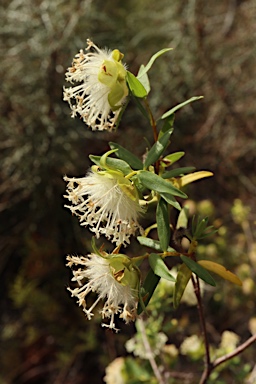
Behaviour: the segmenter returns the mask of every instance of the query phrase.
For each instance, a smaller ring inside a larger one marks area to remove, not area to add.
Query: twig
[[[255,334],[252,336],[239,346],[233,351],[215,360],[212,364],[212,370],[214,369],[221,364],[231,359],[236,356],[242,352],[252,344],[256,341],[256,334]]]
[[[197,299],[198,303],[198,308],[200,320],[201,325],[204,339],[205,350],[206,354],[205,364],[205,368],[202,374],[199,384],[205,384],[207,381],[212,371],[221,364],[229,360],[243,352],[247,348],[256,341],[256,333],[252,336],[242,344],[233,351],[219,358],[212,362],[210,361],[209,343],[206,328],[206,326],[201,297],[199,281],[198,277],[195,279],[192,274],[192,281]]]
[[[209,375],[212,370],[212,364],[210,358],[210,353],[208,336],[206,328],[205,316],[204,315],[202,300],[201,295],[200,285],[198,276],[197,275],[195,279],[193,275],[192,276],[192,281],[194,289],[195,294],[197,299],[197,303],[200,321],[202,331],[204,340],[205,352],[205,367],[199,384],[204,384],[209,376]]]
[[[149,360],[151,366],[156,378],[157,378],[159,384],[165,384],[161,374],[155,360],[154,355],[153,353],[147,337],[146,332],[145,326],[144,322],[142,318],[140,318],[136,321],[138,321],[141,332],[143,344]]]

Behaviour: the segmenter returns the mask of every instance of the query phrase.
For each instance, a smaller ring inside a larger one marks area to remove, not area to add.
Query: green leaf
[[[208,217],[206,217],[203,219],[197,218],[196,220],[195,216],[193,216],[192,223],[192,234],[194,239],[197,240],[204,238],[211,235],[216,232],[216,228],[215,230],[213,226],[207,226],[208,224]]]
[[[175,115],[173,114],[171,115],[164,120],[164,123],[162,128],[160,132],[159,133],[159,137],[161,137],[165,132],[174,127],[174,123]]]
[[[158,284],[160,280],[160,277],[155,274],[151,268],[146,277],[143,285],[142,288],[144,292],[143,303],[145,307],[147,306]],[[143,306],[139,303],[137,313],[139,314],[138,315],[144,310]]]
[[[199,260],[198,263],[199,264],[203,267],[217,274],[223,278],[237,285],[242,286],[242,283],[240,279],[234,274],[223,266],[217,263],[211,261],[205,260]]]
[[[150,190],[153,190],[159,193],[165,193],[169,194],[183,198],[187,198],[186,194],[180,190],[174,187],[171,182],[165,180],[161,177],[155,174],[148,171],[140,171],[138,174],[138,178],[143,185]]]
[[[126,79],[130,90],[135,97],[143,98],[147,96],[147,92],[143,85],[142,84],[131,72],[127,71],[127,75]]]
[[[160,56],[166,52],[167,52],[173,49],[171,48],[166,48],[159,51],[152,56],[147,64],[144,68],[141,68],[137,76],[138,76],[138,78],[142,77],[145,73],[147,73],[152,66],[155,60]]]
[[[133,171],[128,164],[124,161],[120,159],[110,158],[112,157],[107,157],[106,160],[106,165],[115,170],[120,170],[125,176]],[[101,166],[100,164],[101,156],[89,155],[90,160],[96,164],[96,165]]]
[[[187,285],[191,277],[192,273],[190,269],[184,264],[181,264],[179,268],[174,289],[173,305],[175,309],[178,308],[179,304],[184,292]]]
[[[137,239],[140,244],[147,247],[154,249],[158,251],[162,251],[161,244],[160,246],[160,241],[149,238],[142,236],[138,236]],[[168,252],[176,252],[172,247],[168,246],[167,251]]]
[[[182,260],[192,272],[196,274],[196,275],[207,283],[213,286],[216,286],[216,284],[214,280],[207,270],[200,265],[199,264],[188,257],[183,255],[180,256]]]
[[[157,225],[158,239],[159,237],[161,247],[163,251],[166,251],[168,247],[170,239],[170,222],[168,206],[167,202],[161,198],[160,199],[157,206],[156,213],[156,219]]]
[[[166,166],[169,166],[173,164],[179,160],[179,159],[185,155],[185,152],[177,152],[170,154],[166,156],[165,156],[163,160],[168,161],[169,164]]]
[[[144,71],[145,66],[142,64],[140,67],[137,77],[144,87],[146,90],[148,95],[151,89],[149,79],[147,73],[143,73],[142,75],[139,74],[143,72],[141,71]]]
[[[169,269],[168,268],[159,254],[153,253],[149,255],[149,263],[152,269],[157,276],[164,278],[170,281],[175,282],[176,280],[170,273]]]
[[[177,220],[176,229],[183,228],[187,228],[188,224],[189,211],[188,207],[184,206],[181,211],[179,215]]]
[[[162,174],[162,176],[164,179],[177,177],[187,173],[193,172],[195,169],[195,167],[180,167],[182,168],[177,168],[166,172]]]
[[[164,193],[160,193],[161,196],[165,201],[176,209],[179,210],[181,210],[181,206],[180,205],[176,200],[171,194]]]
[[[117,150],[116,155],[127,163],[134,169],[136,170],[141,169],[143,168],[143,164],[141,160],[132,153],[120,145],[116,143],[112,142],[109,143],[111,149],[118,149],[118,152]]]
[[[147,168],[152,164],[156,162],[160,157],[166,148],[166,147],[168,144],[169,138],[173,130],[174,129],[169,129],[169,131],[165,132],[161,137],[160,139],[156,141],[149,151],[146,158],[144,163],[144,167]]]
[[[181,103],[176,106],[172,108],[168,111],[162,115],[160,119],[165,119],[181,108],[190,103],[203,98],[203,96],[197,96],[190,98],[191,99],[184,101],[186,102]]]

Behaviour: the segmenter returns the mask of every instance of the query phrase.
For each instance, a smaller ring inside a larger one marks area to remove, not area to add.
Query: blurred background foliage
[[[101,383],[107,365],[118,356],[126,355],[125,342],[134,335],[135,327],[119,325],[122,333],[115,335],[102,329],[97,318],[89,323],[66,291],[70,276],[65,264],[65,255],[69,253],[87,254],[90,249],[90,236],[63,207],[64,186],[62,175],[84,175],[89,165],[88,154],[101,154],[108,149],[108,141],[116,141],[142,156],[145,145],[144,136],[146,124],[131,102],[117,133],[92,133],[79,119],[71,120],[68,106],[62,100],[65,71],[80,48],[85,48],[87,36],[101,47],[117,48],[124,53],[130,71],[134,72],[157,51],[168,46],[175,49],[158,60],[150,73],[153,92],[150,96],[150,103],[157,117],[172,106],[192,96],[204,95],[203,101],[191,104],[177,114],[172,150],[185,150],[187,156],[180,162],[181,166],[193,165],[200,169],[208,169],[214,172],[214,178],[192,185],[188,190],[192,212],[210,215],[211,221],[219,230],[216,236],[201,245],[199,249],[200,254],[222,263],[238,273],[245,282],[242,289],[220,281],[216,290],[205,295],[206,314],[212,343],[219,344],[223,330],[234,330],[243,342],[250,334],[248,325],[255,315],[256,241],[255,237],[256,151],[255,109],[256,89],[256,4],[254,0],[226,0],[220,1],[186,0],[104,0],[2,0],[0,6],[0,28],[1,78],[0,101],[1,121],[0,216],[1,236],[0,240],[1,338],[0,383],[28,383]],[[196,310],[182,306],[176,314],[171,311],[171,316],[178,320],[179,332],[169,332],[172,338],[169,342],[179,347],[186,336],[200,334]],[[171,369],[198,372],[199,368],[183,358]],[[250,372],[254,364],[252,348],[242,358],[237,367],[246,366]],[[224,383],[234,383],[234,366],[226,368]],[[189,383],[198,382],[198,377],[189,377]],[[236,378],[244,384],[244,377]]]

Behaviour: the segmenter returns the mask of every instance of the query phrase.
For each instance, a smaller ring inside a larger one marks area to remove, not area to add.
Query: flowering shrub
[[[164,382],[154,360],[168,337],[162,332],[156,333],[159,337],[153,338],[155,347],[153,351],[144,328],[142,314],[146,309],[161,279],[169,281],[173,286],[171,300],[175,309],[178,307],[188,283],[192,283],[198,306],[203,336],[198,357],[205,353],[206,367],[201,379],[201,384],[206,381],[214,367],[221,363],[211,361],[209,345],[202,305],[202,296],[200,288],[200,280],[215,287],[215,281],[209,271],[215,273],[238,286],[243,285],[238,277],[223,266],[211,260],[199,259],[197,253],[198,241],[214,233],[214,228],[208,225],[208,218],[191,217],[185,203],[188,196],[183,190],[185,186],[193,182],[214,175],[208,171],[195,171],[194,167],[173,168],[173,165],[184,156],[184,152],[169,152],[170,138],[174,130],[174,115],[177,110],[192,102],[199,100],[202,96],[194,97],[172,108],[156,119],[149,105],[148,96],[151,90],[148,73],[156,59],[171,50],[164,49],[154,54],[146,65],[141,65],[137,75],[132,74],[122,62],[123,54],[117,49],[111,51],[99,49],[93,42],[87,39],[87,54],[82,50],[76,56],[66,74],[66,80],[72,83],[81,83],[69,88],[64,88],[64,98],[70,105],[72,118],[79,114],[87,126],[93,130],[111,130],[118,129],[122,115],[129,102],[133,100],[147,120],[153,137],[153,143],[150,148],[146,148],[141,159],[117,143],[109,142],[109,150],[101,156],[89,155],[93,164],[85,177],[63,177],[67,184],[67,191],[64,197],[69,201],[70,205],[64,205],[78,218],[82,226],[87,226],[96,235],[92,239],[92,253],[86,257],[82,256],[67,256],[68,265],[73,271],[73,282],[77,283],[76,287],[67,289],[76,297],[88,320],[92,317],[100,300],[106,301],[100,311],[104,326],[117,331],[114,316],[118,316],[127,323],[136,320],[138,331],[143,336],[129,345],[136,354],[136,346],[142,342],[146,351],[143,356],[147,356],[158,382]],[[141,254],[137,254],[132,257],[120,253],[120,249],[129,245],[131,237],[135,237],[141,247]],[[144,229],[141,223],[151,205],[155,210],[155,223]],[[168,257],[176,257],[177,270],[174,277],[166,263]],[[114,245],[112,252],[105,252],[102,238],[106,238]],[[92,305],[87,308],[87,295],[94,291],[98,296]],[[148,274],[144,277],[140,270],[141,263],[148,261]],[[187,248],[183,244],[182,239],[188,240]],[[157,239],[152,233],[154,228],[157,232]],[[176,216],[178,217],[175,225],[171,224]],[[179,212],[178,216],[173,214],[173,209]],[[185,342],[181,350],[186,353]],[[194,336],[190,340],[200,340]]]

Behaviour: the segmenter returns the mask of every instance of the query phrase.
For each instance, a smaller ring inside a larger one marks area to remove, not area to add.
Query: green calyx
[[[140,282],[140,271],[128,256],[121,254],[117,254],[113,255],[109,255],[109,264],[111,273],[115,280],[119,283],[124,286],[129,286],[134,293],[137,298],[139,290]]]
[[[127,178],[124,176],[123,172],[118,169],[114,169],[113,167],[109,167],[107,164],[107,159],[109,155],[117,151],[116,149],[107,152],[101,157],[100,164],[101,168],[95,165],[92,166],[91,169],[93,172],[103,176],[112,179],[116,179],[117,183],[123,192],[132,200],[136,202],[138,202],[138,193],[136,188],[132,182]]]
[[[108,95],[108,101],[112,110],[119,109],[122,105],[117,105],[122,99],[128,95],[128,88],[126,84],[126,76],[127,72],[124,66],[121,62],[123,55],[120,51],[116,49],[112,53],[112,60],[104,60],[101,66],[101,69],[98,75],[98,80],[103,84],[110,88],[110,91]]]

